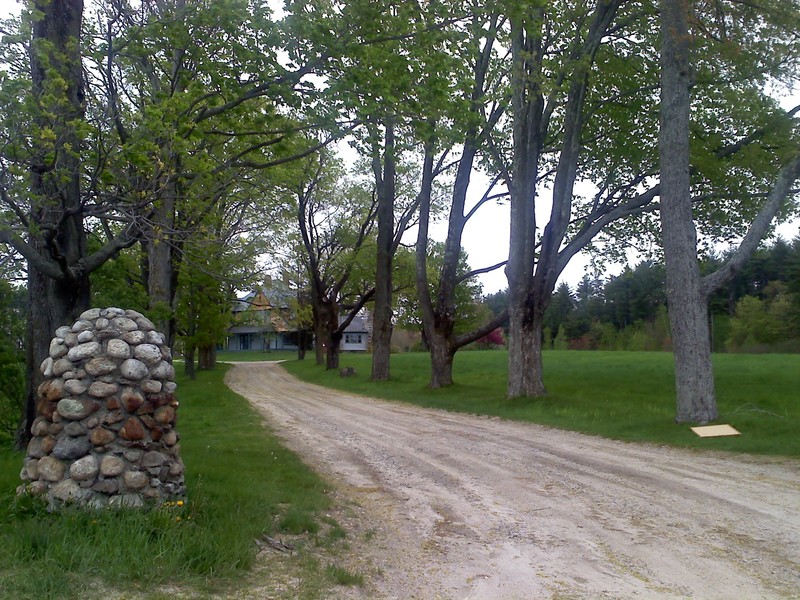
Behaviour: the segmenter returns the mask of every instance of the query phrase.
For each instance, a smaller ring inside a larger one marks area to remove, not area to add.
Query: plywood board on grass
[[[728,424],[724,424],[718,425],[691,427],[691,429],[695,434],[701,437],[715,437],[726,436],[741,435],[741,433],[730,425]]]

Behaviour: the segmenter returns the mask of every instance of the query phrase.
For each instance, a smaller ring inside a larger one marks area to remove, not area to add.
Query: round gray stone
[[[95,340],[95,337],[93,331],[83,331],[78,334],[77,339],[79,343],[84,343]]]
[[[101,316],[111,319],[118,316],[125,316],[125,310],[115,307],[110,307],[105,309],[101,310]]]
[[[83,426],[79,421],[73,421],[64,426],[63,433],[71,437],[78,437],[87,434],[87,428]]]
[[[152,394],[159,393],[162,389],[162,382],[156,380],[148,379],[141,382],[140,387],[143,392],[147,394]]]
[[[54,361],[52,357],[48,357],[40,364],[40,371],[45,378],[51,378],[53,375],[53,369]]]
[[[29,481],[34,481],[39,479],[39,471],[38,466],[39,460],[35,459],[30,459],[25,463],[24,470],[26,476]]]
[[[106,350],[106,354],[110,357],[118,359],[126,359],[131,357],[131,349],[128,343],[121,339],[111,339],[107,341]]]
[[[54,498],[63,502],[78,502],[86,494],[74,480],[70,479],[64,479],[50,488],[50,493]]]
[[[103,317],[99,317],[95,322],[95,327],[97,330],[101,330],[106,329],[109,325],[110,321],[107,318]]]
[[[150,374],[153,379],[164,380],[172,380],[175,376],[175,371],[172,365],[165,361],[161,361],[150,369]]]
[[[111,326],[116,329],[123,331],[129,331],[138,330],[138,326],[135,321],[127,317],[120,316],[114,317],[111,321]]]
[[[82,394],[87,390],[88,386],[83,381],[76,379],[70,379],[65,381],[65,391],[74,396],[78,396]]]
[[[106,477],[113,477],[119,475],[125,471],[126,465],[125,460],[113,455],[105,455],[102,459],[100,465],[100,473]]]
[[[160,346],[165,343],[165,337],[160,333],[154,330],[146,332],[147,341],[152,344]]]
[[[93,455],[88,455],[73,462],[69,469],[70,477],[77,481],[87,481],[92,480],[97,476],[99,469],[98,461]]]
[[[48,432],[49,424],[47,419],[42,416],[38,416],[34,421],[31,427],[31,432],[33,436],[45,436]]]
[[[71,330],[70,326],[62,326],[58,328],[57,328],[55,332],[55,336],[62,339],[63,340]]]
[[[129,490],[138,491],[144,488],[148,483],[148,476],[146,473],[139,471],[126,471],[123,477],[124,484]]]
[[[69,350],[65,343],[63,339],[56,337],[51,340],[49,348],[49,354],[51,358],[56,359],[60,358],[66,355]]]
[[[141,379],[147,375],[149,371],[147,365],[136,359],[127,359],[120,365],[120,372],[124,378],[136,381]]]
[[[70,460],[79,458],[87,455],[91,449],[92,445],[88,437],[83,436],[81,437],[61,437],[57,442],[51,454],[60,460]]]
[[[114,479],[107,479],[96,482],[92,487],[92,491],[100,492],[106,494],[116,494],[119,488],[119,483]]]
[[[85,331],[90,331],[95,327],[91,321],[79,319],[73,324],[71,328],[71,332],[75,333],[79,333]]]
[[[142,459],[141,463],[142,467],[149,468],[154,467],[158,467],[164,464],[168,459],[163,453],[156,451],[150,451],[145,453]]]
[[[171,381],[167,381],[163,383],[162,391],[166,393],[173,393],[175,392],[177,388],[177,384],[175,382]]]
[[[147,318],[143,316],[135,317],[135,320],[140,330],[147,332],[155,330],[154,324]]]
[[[79,319],[88,321],[92,321],[100,317],[101,309],[99,308],[94,308],[84,311],[79,317]]]
[[[63,398],[57,403],[57,411],[64,418],[77,421],[85,418],[94,411],[96,407],[94,402],[85,399]]]
[[[97,342],[94,341],[80,344],[70,348],[67,356],[69,360],[76,362],[94,357],[100,355],[102,351],[102,346]]]
[[[62,358],[55,361],[52,366],[53,376],[57,377],[62,375],[68,372],[73,369],[73,362],[66,358]]]
[[[140,344],[146,341],[147,335],[144,331],[137,330],[133,331],[129,331],[122,334],[121,339],[128,343],[132,345]]]
[[[145,344],[147,343],[138,345],[134,349],[134,356],[149,366],[153,366],[162,361],[162,354],[158,346],[151,344]]]
[[[105,398],[112,395],[118,391],[119,387],[116,383],[108,383],[101,381],[95,381],[90,386],[88,390],[88,395],[97,398]]]

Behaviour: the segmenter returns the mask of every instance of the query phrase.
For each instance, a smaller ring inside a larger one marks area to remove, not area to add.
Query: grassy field
[[[342,580],[342,570],[332,562],[345,534],[336,522],[323,514],[330,506],[325,483],[268,434],[245,400],[229,391],[222,383],[225,366],[213,372],[200,372],[196,381],[179,380],[181,454],[187,466],[188,503],[144,511],[71,511],[49,515],[39,503],[14,496],[24,455],[12,451],[7,444],[0,448],[0,589],[0,598],[30,599],[133,597],[154,598],[203,597],[216,591],[233,592],[246,585],[257,551],[255,540],[264,535],[292,538],[299,551],[290,558],[272,558],[265,579],[276,587],[264,593],[271,598],[325,598],[330,587]],[[168,585],[170,593],[152,591]]]
[[[623,440],[771,455],[800,457],[800,355],[761,355],[719,354],[714,356],[720,423],[729,423],[742,432],[742,436],[698,439],[687,425],[674,424],[675,407],[672,354],[657,352],[608,352],[552,351],[544,353],[545,382],[549,395],[541,399],[506,399],[505,394],[507,380],[506,351],[463,351],[457,354],[454,369],[455,385],[447,389],[432,390],[427,386],[430,374],[429,356],[423,352],[392,355],[392,377],[390,382],[369,382],[371,359],[368,354],[344,354],[340,366],[354,366],[357,376],[345,378],[314,364],[313,357],[283,364],[289,371],[306,381],[371,396],[438,408],[532,422]]]

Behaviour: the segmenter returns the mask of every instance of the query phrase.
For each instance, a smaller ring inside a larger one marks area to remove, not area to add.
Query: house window
[[[364,334],[358,333],[345,333],[345,337],[344,340],[345,344],[362,344],[362,335]]]

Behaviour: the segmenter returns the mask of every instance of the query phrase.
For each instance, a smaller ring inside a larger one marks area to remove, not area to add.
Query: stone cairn
[[[183,463],[179,455],[179,437],[175,427],[177,403],[174,393],[176,388],[170,350],[165,344],[164,336],[156,331],[151,321],[136,311],[114,308],[98,309],[86,310],[73,325],[60,327],[51,342],[48,357],[40,366],[45,379],[37,391],[37,413],[21,477],[25,483],[17,491],[45,497],[52,509],[69,503],[96,508],[114,506],[140,507],[148,500],[157,503],[184,496]]]

